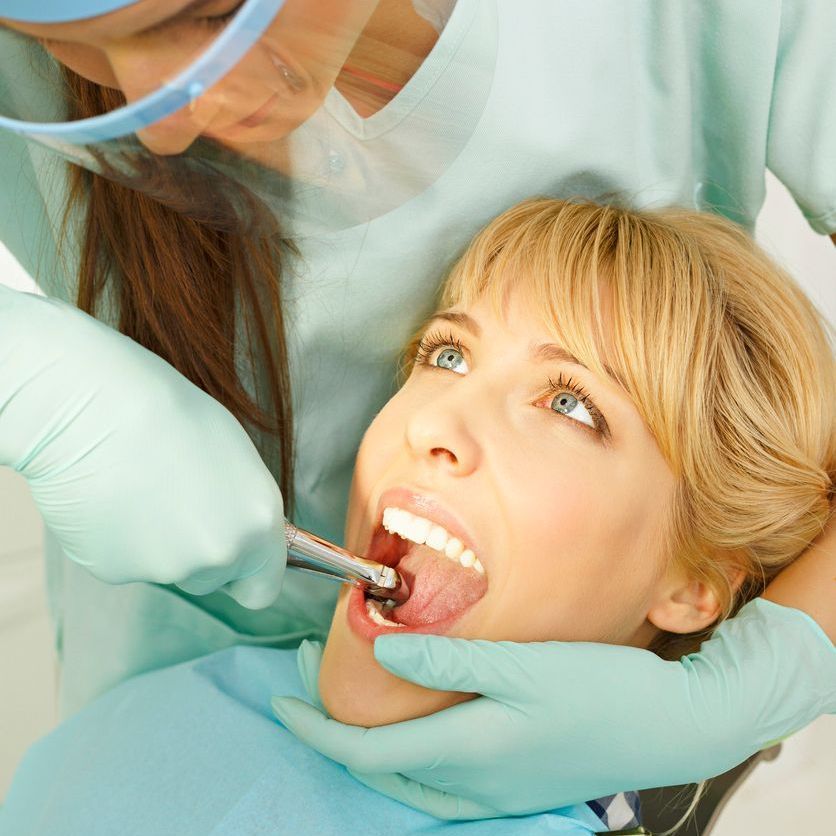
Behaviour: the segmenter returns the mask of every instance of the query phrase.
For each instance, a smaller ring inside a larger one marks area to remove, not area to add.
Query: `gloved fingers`
[[[422,784],[397,773],[365,773],[348,770],[356,779],[370,788],[387,796],[438,818],[448,820],[469,820],[501,817],[505,814],[494,808]]]
[[[480,694],[502,702],[513,704],[527,687],[533,694],[539,694],[540,688],[534,678],[541,666],[537,657],[547,645],[559,647],[559,643],[526,644],[511,642],[495,642],[442,637],[433,635],[410,634],[381,636],[376,639],[374,650],[377,661],[398,677],[431,689]]]
[[[324,713],[301,700],[291,697],[275,696],[271,702],[273,712],[280,722],[298,738],[331,759],[346,765],[353,760],[353,747],[357,746],[369,730],[363,728],[344,725],[328,718]]]
[[[230,571],[229,567],[220,567],[199,570],[185,579],[174,584],[188,594],[198,596],[207,595],[215,591],[221,587],[226,583]]]
[[[318,682],[323,650],[323,643],[315,641],[306,640],[301,643],[297,653],[297,667],[304,687],[309,698],[316,708],[324,712],[325,710],[319,694]]]
[[[225,585],[222,589],[239,604],[248,609],[262,609],[271,605],[279,596],[286,566],[286,550],[283,543],[277,542],[260,569],[248,576],[231,581]]]
[[[473,728],[483,728],[486,722],[498,722],[494,719],[479,715],[475,722],[472,712],[479,700],[457,705],[430,716],[370,729],[347,725],[331,719],[309,704],[292,697],[274,697],[272,701],[273,710],[278,719],[299,738],[326,756],[354,770],[369,773],[401,772],[406,773],[422,770],[432,770],[446,761],[459,759],[463,752],[477,760],[483,757],[478,747],[479,737],[474,741]]]

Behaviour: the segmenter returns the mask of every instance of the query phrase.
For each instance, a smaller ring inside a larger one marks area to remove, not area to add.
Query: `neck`
[[[335,86],[361,116],[368,117],[386,105],[412,77],[432,49],[438,38],[436,30],[415,11],[412,0],[380,0],[338,77]]]

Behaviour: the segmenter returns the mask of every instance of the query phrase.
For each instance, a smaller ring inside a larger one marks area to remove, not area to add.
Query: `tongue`
[[[458,615],[482,597],[487,590],[487,582],[484,575],[470,568],[466,568],[425,545],[414,545],[398,564],[397,569],[404,577],[410,589],[410,597],[404,604],[393,609],[390,618],[408,626],[428,625]]]

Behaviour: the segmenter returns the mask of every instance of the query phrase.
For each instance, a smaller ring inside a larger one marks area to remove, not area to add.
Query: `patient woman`
[[[408,602],[392,609],[366,599],[360,589],[343,589],[322,659],[316,645],[301,648],[299,677],[292,650],[237,648],[133,679],[101,698],[33,747],[22,764],[0,817],[3,833],[98,834],[396,833],[433,831],[587,834],[635,825],[624,797],[519,818],[444,824],[374,792],[274,723],[269,704],[273,693],[308,697],[342,722],[374,727],[435,712],[476,695],[425,689],[398,678],[375,662],[372,643],[382,633],[414,631],[496,641],[575,641],[629,644],[673,658],[698,646],[716,624],[759,592],[772,576],[807,548],[828,520],[836,464],[834,363],[824,326],[804,294],[736,227],[716,217],[675,210],[646,213],[542,199],[512,207],[479,234],[447,279],[440,307],[408,352],[408,378],[370,426],[358,454],[346,530],[347,548],[398,568],[412,590]]]

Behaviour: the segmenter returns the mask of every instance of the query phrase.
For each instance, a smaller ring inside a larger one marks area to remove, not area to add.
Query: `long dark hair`
[[[250,432],[263,458],[276,474],[287,506],[292,505],[293,431],[286,335],[282,306],[281,260],[291,243],[282,237],[276,218],[233,183],[222,189],[196,172],[191,177],[182,159],[136,152],[127,167],[116,170],[103,159],[98,162],[106,176],[72,165],[65,224],[81,222],[77,307],[95,316],[105,301],[112,305],[120,331],[166,360],[192,382],[223,404]],[[121,92],[97,85],[64,68],[69,118],[79,119],[111,111],[125,102]],[[244,355],[254,377],[250,392],[238,368],[238,331],[242,331]],[[229,218],[246,216],[259,222],[235,225]],[[142,190],[130,186],[141,182]]]

